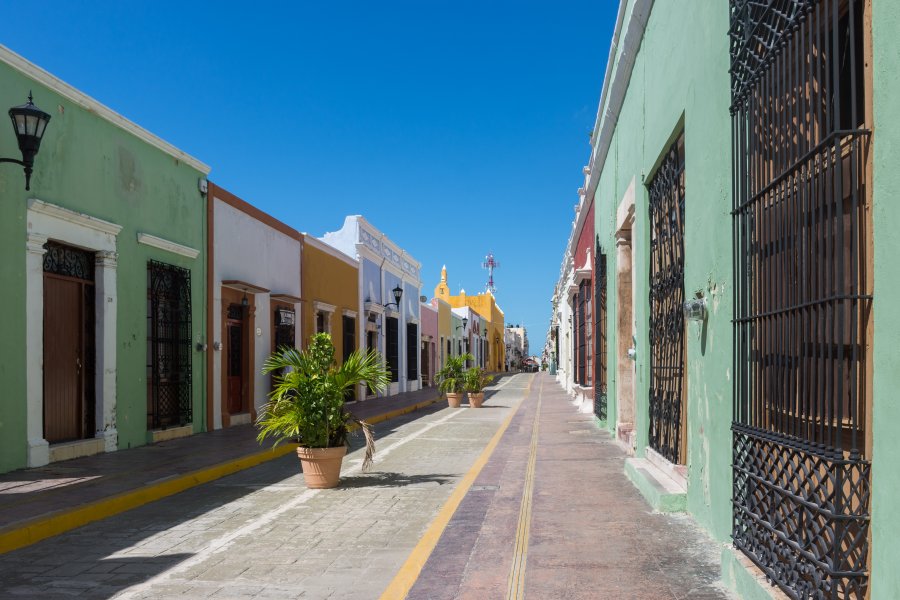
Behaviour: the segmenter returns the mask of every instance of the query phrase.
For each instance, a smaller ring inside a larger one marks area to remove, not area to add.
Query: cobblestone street
[[[4,597],[99,598],[225,597],[230,598],[377,598],[405,560],[421,534],[515,404],[520,401],[530,376],[521,375],[503,380],[482,410],[450,410],[443,404],[376,426],[378,451],[374,468],[368,473],[360,473],[361,455],[357,449],[345,458],[342,485],[337,490],[307,490],[293,454],[0,557],[0,589]]]
[[[449,409],[443,403],[378,425],[378,455],[373,471],[361,473],[361,454],[356,448],[345,461],[341,487],[334,490],[307,490],[292,454],[4,555],[0,557],[0,588],[3,598],[326,598],[359,599],[412,597],[417,598],[495,598],[517,589],[520,598],[592,598],[590,581],[617,573],[616,598],[725,598],[718,588],[713,547],[685,519],[652,513],[621,473],[622,455],[592,423],[592,416],[577,413],[562,390],[546,375],[509,375],[493,387],[483,410]],[[433,547],[422,547],[440,514],[452,516]],[[446,508],[455,488],[468,473],[466,493],[458,507]],[[499,429],[509,425],[488,461],[476,464]],[[566,460],[565,452],[587,453],[597,469],[588,469],[584,460]],[[607,511],[591,524],[592,505],[599,500]],[[546,492],[569,480],[564,495]],[[569,439],[579,446],[568,451],[560,443]],[[532,531],[521,543],[522,526]]]

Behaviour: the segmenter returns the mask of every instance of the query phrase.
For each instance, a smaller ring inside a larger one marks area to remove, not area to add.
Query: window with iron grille
[[[673,463],[684,464],[686,451],[684,398],[685,394],[684,295],[684,232],[685,204],[684,169],[685,165],[684,138],[682,133],[667,151],[658,169],[649,182],[650,249],[649,306],[650,378],[649,401],[650,414],[649,441],[651,448]]]
[[[584,359],[583,358],[584,370],[581,386],[592,386],[594,373],[593,368],[594,356],[593,339],[594,335],[593,296],[593,287],[592,280],[585,280],[580,285],[580,293],[583,298],[582,303],[583,319],[584,323],[582,336],[582,340]]]
[[[388,368],[390,372],[390,382],[399,382],[399,323],[397,318],[393,317],[386,317],[386,359]]]
[[[406,332],[407,338],[407,380],[412,381],[418,379],[418,326],[413,323],[408,323]]]
[[[275,308],[273,316],[273,320],[274,332],[273,341],[274,351],[284,347],[295,347],[295,311],[291,308],[280,306]]]
[[[344,316],[342,318],[342,355],[343,361],[346,361],[356,348],[356,320],[354,317]]]
[[[575,300],[576,320],[576,344],[577,348],[576,383],[580,385],[585,385],[586,339],[585,286],[586,282],[582,282],[579,286]]]
[[[184,425],[192,421],[192,350],[191,274],[189,270],[157,261],[149,261],[148,266],[148,359],[147,370],[148,392],[148,429],[156,429]]]
[[[866,455],[867,333],[871,316],[872,283],[867,264],[871,232],[867,217],[867,168],[871,131],[867,128],[863,42],[865,36],[862,0],[782,0],[775,2],[731,0],[730,52],[732,65],[734,294],[734,485],[733,542],[791,597],[864,598],[867,594],[870,463]]]
[[[601,249],[598,236],[596,244],[594,276],[594,292],[595,314],[596,318],[594,332],[594,349],[595,355],[594,366],[595,370],[594,377],[594,389],[595,393],[594,408],[595,415],[602,420],[607,420],[607,388],[606,303],[606,256]]]

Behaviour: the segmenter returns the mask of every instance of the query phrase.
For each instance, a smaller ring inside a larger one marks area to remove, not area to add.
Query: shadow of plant
[[[340,488],[385,487],[399,487],[435,483],[440,486],[455,480],[456,476],[448,474],[433,474],[413,475],[391,472],[372,472],[363,474],[341,478]]]

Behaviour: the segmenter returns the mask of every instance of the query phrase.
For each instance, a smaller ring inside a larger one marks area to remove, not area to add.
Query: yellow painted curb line
[[[202,469],[168,480],[99,500],[73,509],[60,511],[47,517],[38,517],[9,531],[0,532],[0,554],[30,545],[47,538],[101,519],[118,514],[188,489],[282,456],[295,450],[297,444],[285,444],[278,447],[259,452],[211,467]]]
[[[484,467],[522,404],[529,395],[531,388],[530,381],[522,398],[516,405],[470,469],[464,476],[412,551],[403,565],[380,597],[380,600],[397,600],[405,598],[418,578],[427,560],[433,551],[444,530],[461,502]]]
[[[35,543],[98,520],[118,514],[181,492],[194,487],[283,456],[292,452],[297,448],[297,444],[284,444],[210,467],[197,470],[175,478],[146,486],[86,504],[73,509],[63,510],[47,516],[40,516],[5,531],[0,529],[0,555]],[[413,405],[371,417],[367,422],[375,424],[418,410],[437,402],[440,396]]]

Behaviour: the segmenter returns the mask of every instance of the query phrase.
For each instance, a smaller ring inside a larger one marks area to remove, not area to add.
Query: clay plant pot
[[[459,408],[461,405],[463,393],[458,393],[448,392],[447,395],[448,404],[450,408]]]
[[[484,396],[484,392],[476,393],[472,393],[468,393],[470,408],[481,408],[483,404]]]
[[[346,446],[327,448],[315,448],[297,447],[297,454],[300,460],[305,481],[308,488],[313,489],[328,489],[336,487],[340,481],[340,471],[343,458],[347,450]]]

